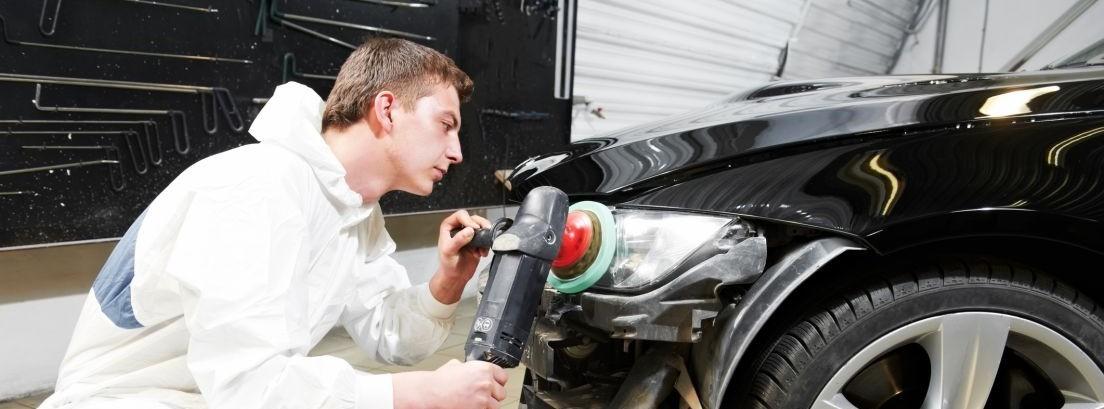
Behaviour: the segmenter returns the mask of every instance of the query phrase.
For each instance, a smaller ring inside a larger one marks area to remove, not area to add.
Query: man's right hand
[[[497,409],[506,396],[505,386],[508,379],[507,371],[496,365],[480,361],[466,362],[462,363],[456,360],[451,360],[433,372],[406,372],[393,375],[394,407],[398,409],[416,408],[421,409],[451,408],[464,409]]]

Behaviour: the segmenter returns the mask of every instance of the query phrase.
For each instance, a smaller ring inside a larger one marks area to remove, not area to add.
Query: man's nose
[[[460,142],[459,143],[458,132],[453,138],[446,151],[446,156],[451,164],[457,164],[461,163],[463,159]]]

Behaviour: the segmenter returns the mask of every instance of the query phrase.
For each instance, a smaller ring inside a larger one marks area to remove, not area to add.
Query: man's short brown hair
[[[435,50],[406,40],[382,37],[369,39],[352,52],[342,66],[325,105],[322,122],[322,130],[332,127],[342,129],[360,120],[368,111],[376,95],[385,90],[393,92],[404,109],[413,109],[416,100],[432,93],[434,88],[442,84],[448,84],[455,88],[461,101],[467,101],[473,89],[472,80],[448,57]]]

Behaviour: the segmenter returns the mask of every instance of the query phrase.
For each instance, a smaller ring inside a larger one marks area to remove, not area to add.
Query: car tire
[[[876,275],[801,317],[768,347],[751,379],[748,399],[724,407],[785,408],[838,408],[975,407],[981,402],[986,407],[1059,407],[1064,400],[1081,398],[1077,394],[1064,395],[1053,380],[1073,375],[1052,372],[1077,372],[1081,382],[1103,389],[1104,374],[1099,370],[1104,359],[1104,323],[1101,310],[1086,294],[1043,273],[1009,263],[976,259],[953,259],[918,271]],[[986,393],[982,396],[947,383],[954,379],[956,371]],[[973,362],[975,373],[953,368],[961,362]],[[1007,331],[1003,344],[996,343],[1005,324],[1019,329]],[[1056,359],[1069,365],[1056,367],[1044,361]],[[1104,396],[1090,394],[1086,401],[1100,402]],[[955,329],[968,336],[956,338]],[[882,388],[881,392],[864,391]]]

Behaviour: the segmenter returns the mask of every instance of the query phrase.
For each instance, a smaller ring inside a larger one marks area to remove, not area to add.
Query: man
[[[377,375],[358,371],[337,357],[306,355],[335,324],[343,325],[364,352],[380,362],[410,364],[434,353],[448,335],[461,292],[485,252],[461,249],[471,239],[474,227],[491,227],[487,220],[459,210],[441,223],[439,241],[440,266],[428,284],[411,287],[404,269],[388,256],[396,248],[385,229],[377,199],[393,189],[427,196],[452,165],[461,163],[459,105],[471,92],[472,82],[450,59],[428,48],[398,39],[370,39],[345,61],[326,104],[309,88],[293,83],[281,85],[249,129],[258,142],[206,158],[183,172],[150,205],[123,236],[94,283],[61,368],[55,394],[43,404],[48,408],[495,408],[505,396],[506,372],[483,362],[450,362],[435,371]],[[462,227],[462,232],[451,238],[448,231]]]

